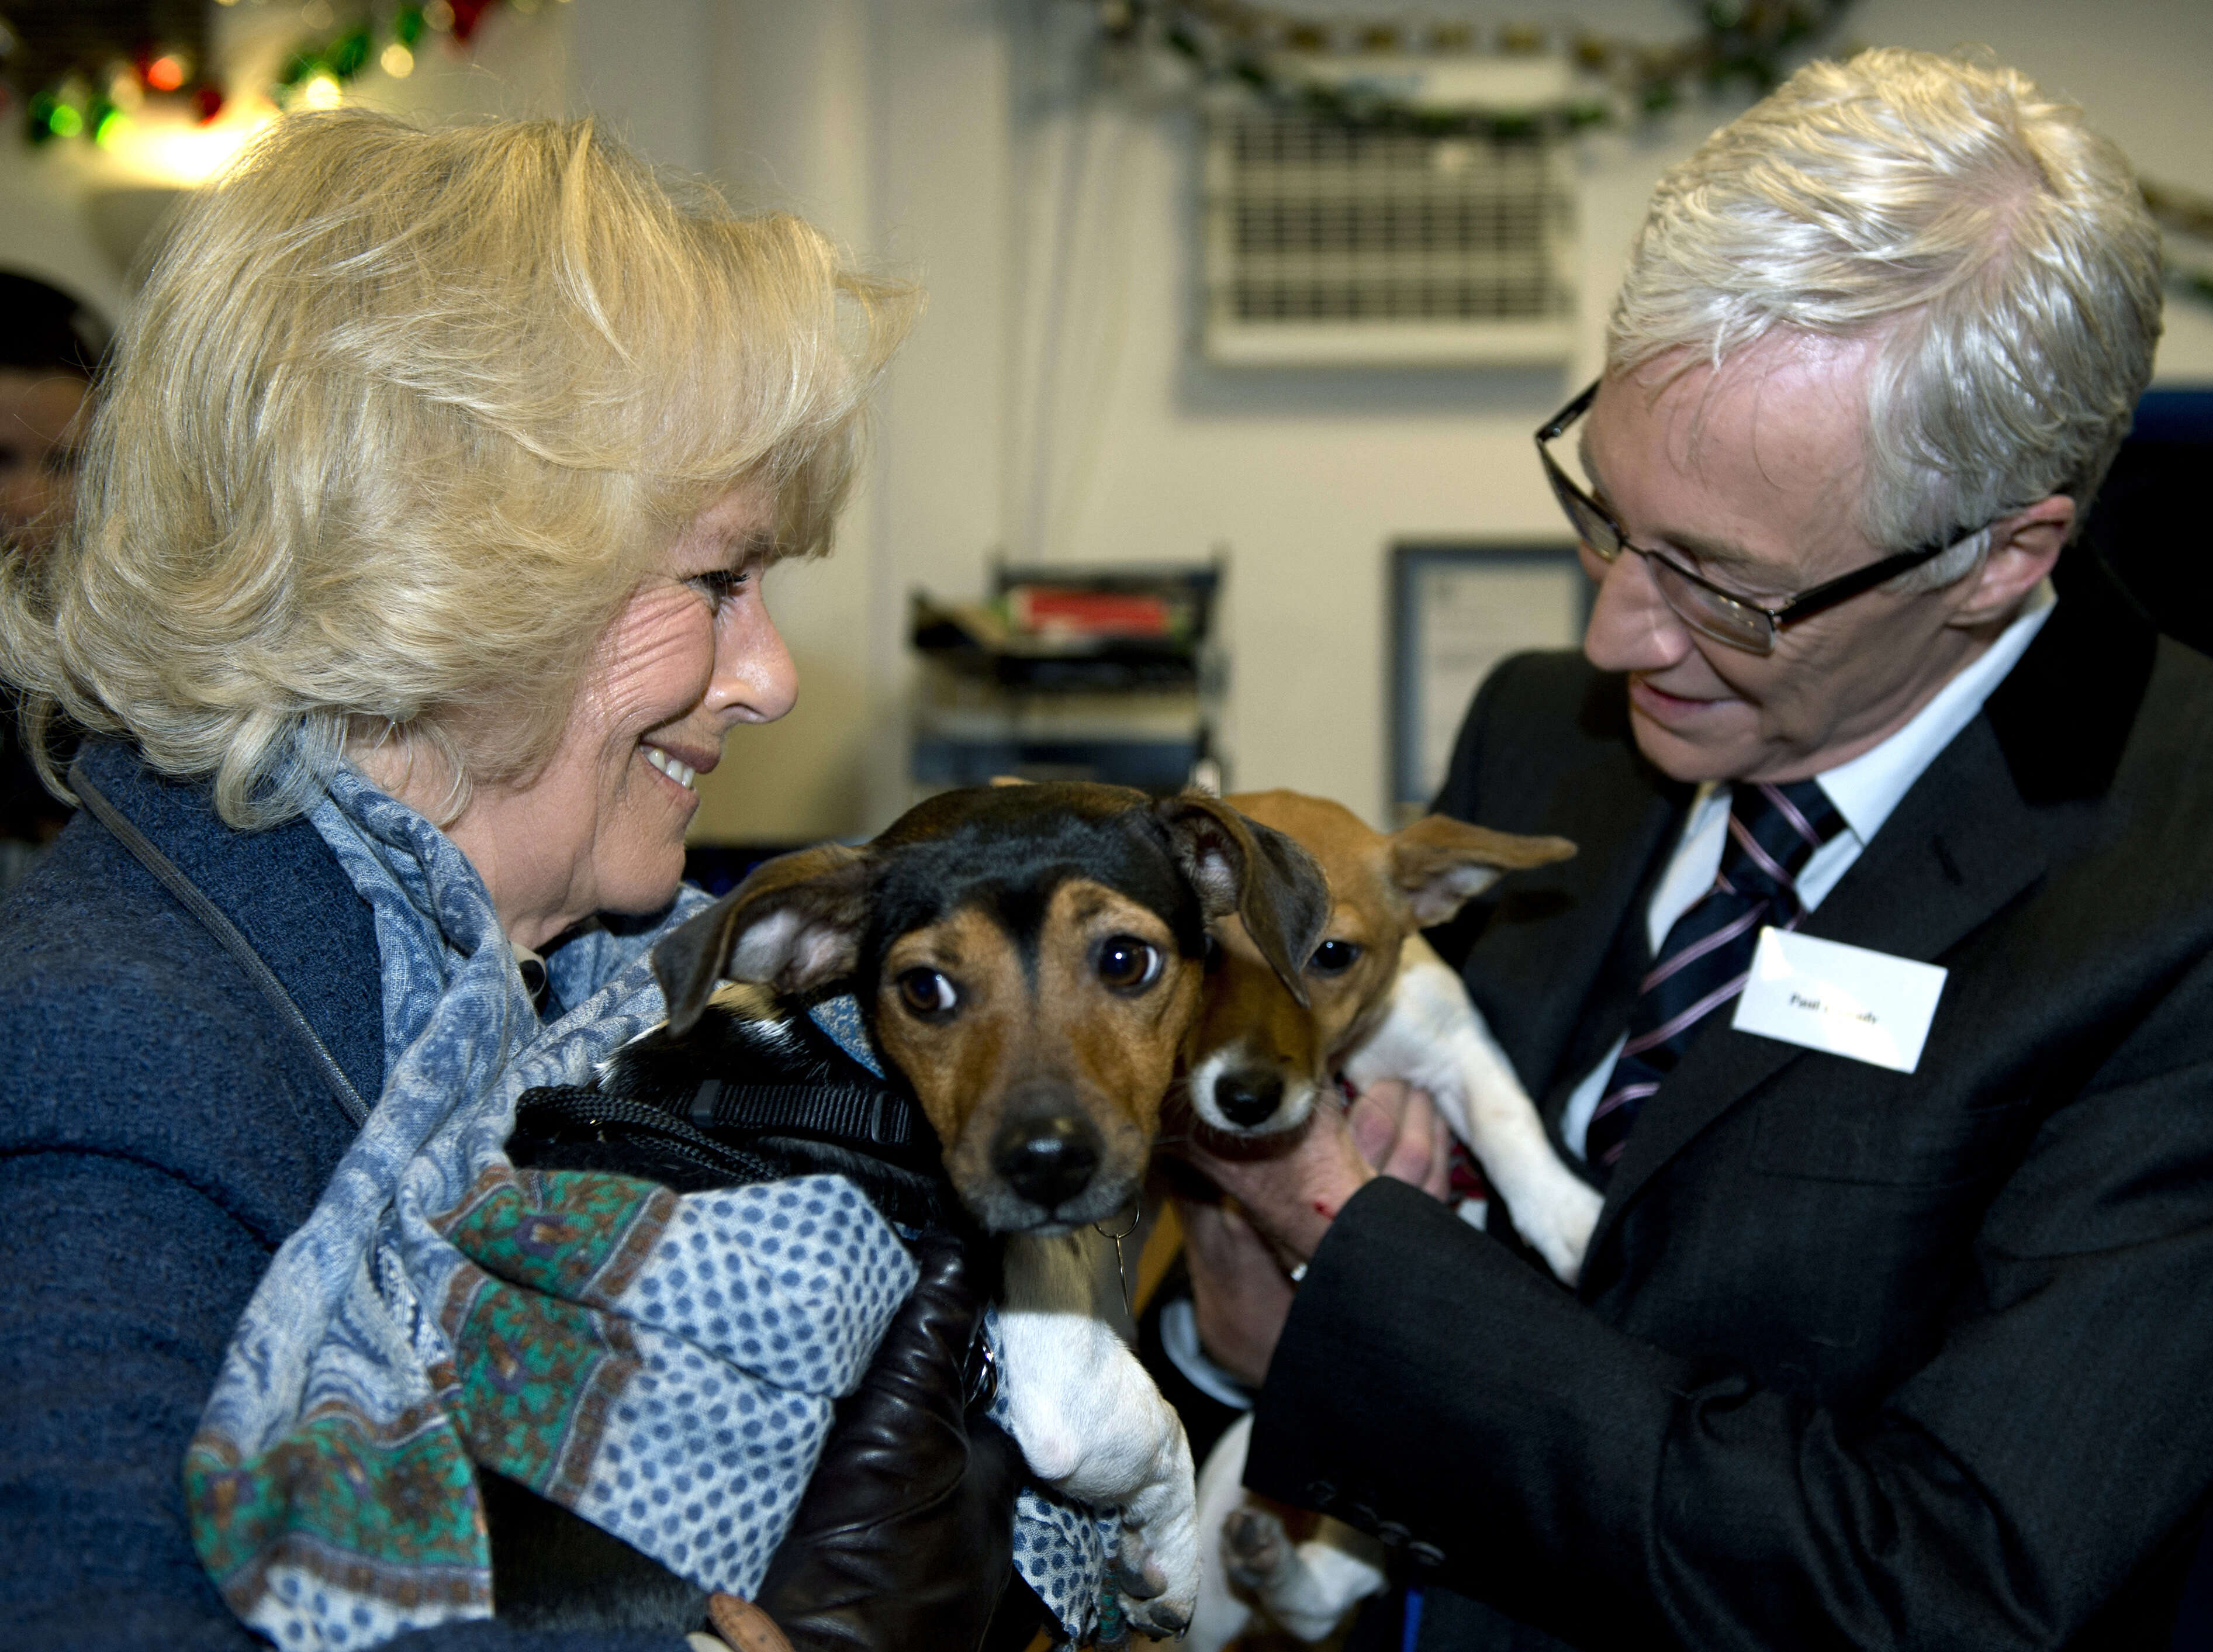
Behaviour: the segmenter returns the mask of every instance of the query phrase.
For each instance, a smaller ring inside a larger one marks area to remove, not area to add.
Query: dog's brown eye
[[[1320,943],[1310,958],[1308,966],[1314,972],[1324,975],[1337,975],[1350,968],[1362,956],[1363,949],[1357,943],[1332,938]]]
[[[906,971],[898,978],[897,985],[905,1006],[918,1015],[935,1020],[950,1014],[959,1004],[958,993],[948,978],[935,969],[918,967]]]
[[[1097,968],[1100,978],[1111,990],[1131,994],[1151,985],[1161,973],[1163,961],[1160,950],[1147,942],[1129,936],[1110,937],[1100,948]]]

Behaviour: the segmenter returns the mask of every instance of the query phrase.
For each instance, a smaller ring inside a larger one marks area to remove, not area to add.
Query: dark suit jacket
[[[1379,1531],[1430,1585],[1422,1644],[1503,1646],[1588,1646],[1721,1648],[2161,1646],[2213,1464],[2213,663],[2153,633],[2094,565],[2070,569],[2054,616],[1978,716],[1936,759],[1805,930],[1949,969],[1918,1071],[1899,1074],[1712,1025],[1644,1111],[1609,1191],[1579,1289],[1571,1294],[1404,1186],[1378,1180],[1347,1204],[1310,1266],[1260,1402],[1247,1483]],[[1619,1033],[1647,954],[1643,905],[1691,795],[1645,765],[1629,739],[1621,682],[1553,654],[1511,660],[1486,683],[1466,725],[1440,808],[1497,827],[1573,838],[1578,858],[1509,880],[1465,927],[1469,987],[1555,1129],[1566,1093]]]

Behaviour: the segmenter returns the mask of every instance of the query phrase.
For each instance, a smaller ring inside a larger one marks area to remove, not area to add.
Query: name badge
[[[1731,1026],[1735,1028],[1908,1073],[1915,1071],[1948,972],[1943,967],[1767,926],[1760,931],[1747,984],[1739,998]]]

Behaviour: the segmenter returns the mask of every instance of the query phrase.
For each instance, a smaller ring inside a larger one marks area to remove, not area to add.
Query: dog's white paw
[[[1569,1285],[1576,1281],[1603,1204],[1601,1194],[1563,1169],[1533,1196],[1509,1206],[1517,1233],[1542,1257],[1558,1277]]]
[[[1225,1570],[1235,1582],[1253,1590],[1265,1590],[1278,1576],[1292,1553],[1292,1545],[1280,1519],[1271,1511],[1247,1503],[1231,1512],[1224,1522],[1222,1536]]]
[[[1155,1638],[1175,1638],[1186,1632],[1197,1606],[1200,1572],[1195,1500],[1187,1467],[1180,1478],[1170,1477],[1149,1488],[1126,1509],[1114,1579],[1131,1625]]]

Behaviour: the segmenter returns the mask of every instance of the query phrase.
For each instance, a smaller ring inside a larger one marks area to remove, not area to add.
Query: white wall
[[[1731,108],[1701,107],[1648,129],[1588,138],[1582,154],[1584,289],[1579,357],[1568,372],[1235,372],[1201,365],[1192,352],[1195,123],[1180,99],[1099,92],[1081,72],[1084,0],[571,0],[526,16],[496,11],[472,59],[430,57],[408,82],[365,76],[363,95],[434,114],[598,110],[660,162],[710,171],[741,199],[803,211],[874,263],[919,276],[930,302],[887,388],[868,482],[829,562],[777,570],[769,589],[802,669],[802,705],[783,725],[740,733],[709,791],[701,828],[713,836],[778,841],[876,828],[904,802],[905,600],[916,583],[953,595],[978,592],[991,550],[1064,561],[1197,559],[1229,546],[1236,781],[1326,792],[1382,820],[1387,546],[1400,538],[1556,536],[1556,513],[1529,451],[1529,432],[1595,364],[1604,308],[1651,180]],[[1838,40],[1944,48],[1974,41],[2082,103],[2148,175],[2213,193],[2213,8],[2203,0],[2139,0],[2090,12],[2076,0],[1861,0]],[[58,175],[73,162],[0,143],[0,261],[48,271],[111,302],[122,290],[83,221],[84,183]],[[1562,0],[1541,14],[1552,21],[1656,43],[1680,37],[1690,13],[1674,0]],[[2159,367],[2163,381],[2213,381],[2213,307],[2175,296]],[[1441,0],[1425,9],[1491,25],[1533,14],[1501,0]],[[1335,0],[1326,10],[1402,11],[1393,0]]]

